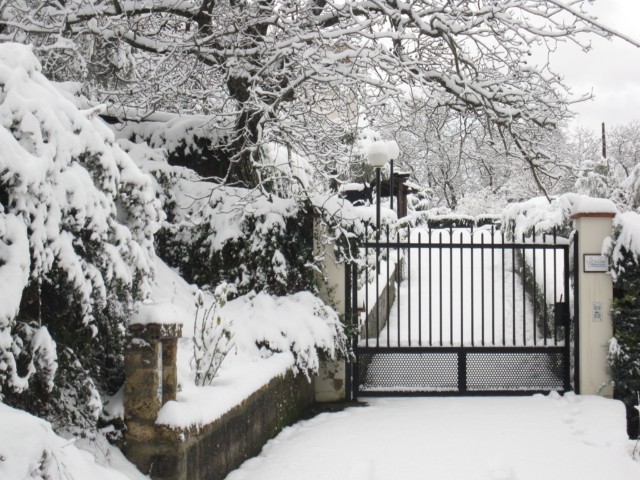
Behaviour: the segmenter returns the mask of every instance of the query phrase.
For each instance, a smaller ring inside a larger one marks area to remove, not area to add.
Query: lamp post
[[[380,237],[381,209],[380,197],[381,183],[381,168],[385,166],[388,161],[397,158],[399,154],[399,147],[395,141],[377,141],[370,144],[367,150],[367,156],[368,162],[376,171],[376,242],[378,242]]]

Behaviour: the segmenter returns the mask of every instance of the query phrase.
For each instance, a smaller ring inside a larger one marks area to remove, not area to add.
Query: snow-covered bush
[[[190,121],[172,116],[164,127],[150,128],[151,122],[127,126],[118,131],[118,144],[129,153],[139,167],[154,178],[160,200],[167,217],[156,237],[156,253],[176,269],[190,282],[202,286],[214,286],[224,283],[235,286],[238,296],[253,290],[263,290],[279,295],[305,290],[314,290],[313,271],[313,225],[312,208],[309,203],[292,195],[288,198],[260,189],[249,189],[227,186],[202,177],[202,168],[197,171],[173,163],[188,163],[172,158],[171,151],[184,144],[198,150],[193,144],[202,132],[205,118],[199,117]],[[265,158],[271,169],[284,169],[273,146],[265,145]],[[301,166],[294,171],[304,177]],[[151,143],[133,143],[145,139]],[[215,157],[207,160],[216,163]],[[297,164],[304,163],[298,158]]]
[[[213,295],[213,301],[207,306],[204,302],[204,298],[201,293],[197,299],[197,309],[193,335],[193,352],[192,367],[194,371],[196,385],[205,386],[211,384],[224,360],[233,348],[233,335],[231,323],[219,315],[219,311],[226,303],[230,288],[225,284],[221,284],[216,289]]]
[[[513,203],[507,206],[502,213],[502,220],[503,230],[508,237],[518,239],[531,236],[535,228],[536,235],[553,233],[554,228],[559,236],[568,237],[572,229],[571,215],[575,203],[582,197],[572,193],[566,193],[550,200],[544,197],[537,197],[523,202]]]
[[[316,296],[309,292],[299,292],[292,295],[274,296],[265,292],[251,293],[228,302],[221,311],[221,316],[233,324],[234,339],[238,350],[244,353],[257,358],[269,356],[274,352],[284,352],[291,351],[295,360],[295,368],[307,375],[318,372],[320,364],[320,354],[332,359],[346,354],[347,348],[344,330],[337,313]]]
[[[640,211],[640,165],[636,165],[629,174],[612,193],[612,199],[618,207],[620,211]]]
[[[248,190],[183,179],[179,183],[177,192],[178,206],[175,211],[175,223],[167,223],[158,237],[158,253],[171,265],[178,268],[186,279],[201,286],[208,285],[214,286],[225,282],[235,286],[239,295],[255,290],[281,295],[298,291],[314,289],[312,270],[310,266],[313,262],[313,236],[312,217],[303,203],[292,199],[284,199],[271,195],[267,196],[256,190]]]
[[[612,313],[614,337],[611,341],[608,358],[615,390],[615,395],[625,403],[628,416],[628,427],[631,435],[638,436],[638,412],[634,408],[640,388],[640,215],[633,212],[618,214],[614,221],[614,233],[607,246],[611,269],[614,279],[614,297]]]
[[[169,164],[173,166],[181,166],[192,170],[203,178],[216,178],[223,179],[227,173],[230,162],[228,154],[221,145],[225,145],[229,142],[230,128],[218,123],[218,117],[198,115],[182,115],[163,113],[158,113],[143,121],[138,122],[130,121],[125,124],[116,126],[118,138],[137,144],[148,145],[150,151],[159,150],[163,151]]]
[[[261,191],[226,186],[203,180],[198,173],[185,167],[170,165],[165,150],[122,138],[118,141],[142,169],[154,177],[159,195],[168,217],[156,238],[157,252],[167,263],[177,268],[185,279],[202,287],[217,290],[224,285],[232,301],[254,306],[254,299],[270,298],[273,303],[285,309],[294,302],[296,292],[315,292],[324,252],[341,260],[358,258],[360,252],[356,244],[363,240],[366,222],[374,223],[375,207],[355,207],[334,195],[316,196],[304,201],[297,198],[284,198]],[[326,316],[319,300],[312,295],[311,314],[305,310],[302,318],[294,318],[270,340],[258,334],[252,341],[240,341],[244,349],[255,350],[257,341],[264,353],[291,350],[298,361],[297,368],[306,371],[317,369],[317,348],[331,356],[344,354],[345,337],[341,325],[334,326],[332,335],[321,337],[317,344],[314,336],[297,341],[282,341],[280,334],[289,338],[289,332],[318,332],[323,323],[333,324],[337,316]],[[205,384],[212,379],[231,343],[237,347],[239,337],[246,339],[253,336],[244,320],[231,322],[221,313],[223,301],[200,309],[194,331],[194,356],[192,364],[196,371],[196,383]],[[269,316],[259,316],[264,326],[251,323],[258,333],[266,329],[275,332],[271,326],[281,324],[278,319],[283,313],[271,308]],[[325,228],[314,229],[314,213]],[[317,245],[327,245],[326,252],[314,249],[314,239]],[[385,226],[395,220],[395,215],[384,219]],[[220,343],[218,350],[212,344]]]
[[[42,394],[63,395],[66,387],[58,382],[66,376],[56,373],[57,361],[60,370],[78,362],[78,371],[86,372],[87,381],[95,381],[99,389],[113,388],[109,375],[118,375],[124,319],[135,302],[149,293],[153,273],[154,235],[160,225],[162,214],[151,181],[115,143],[113,134],[97,116],[99,109],[80,111],[68,85],[50,83],[41,73],[41,66],[26,45],[0,44],[0,396],[26,407],[35,407],[28,399],[31,388],[41,384],[38,399],[50,406],[64,406],[65,399],[48,400]],[[95,414],[94,407],[84,407],[89,417]],[[59,355],[70,348],[71,354]]]

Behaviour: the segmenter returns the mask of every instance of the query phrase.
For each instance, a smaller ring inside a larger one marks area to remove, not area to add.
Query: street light
[[[376,171],[376,238],[379,242],[380,230],[381,205],[380,202],[381,178],[381,168],[384,167],[389,160],[398,158],[399,152],[399,147],[395,141],[375,141],[370,144],[367,149],[367,158],[368,162]]]

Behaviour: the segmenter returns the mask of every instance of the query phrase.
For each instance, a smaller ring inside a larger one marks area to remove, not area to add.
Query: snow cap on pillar
[[[182,333],[182,328],[185,318],[189,318],[187,312],[181,307],[170,302],[162,302],[158,303],[150,302],[138,303],[137,310],[129,320],[129,332],[135,337],[159,340],[172,339],[179,338]]]
[[[183,308],[170,302],[161,302],[157,303],[151,302],[146,302],[138,305],[137,311],[132,316],[130,320],[130,325],[165,324],[175,324],[182,325],[185,319],[188,315]]]
[[[571,218],[575,219],[583,217],[603,217],[610,218],[615,217],[618,212],[616,205],[610,200],[602,198],[594,198],[579,194],[573,203],[573,207],[571,213]]]

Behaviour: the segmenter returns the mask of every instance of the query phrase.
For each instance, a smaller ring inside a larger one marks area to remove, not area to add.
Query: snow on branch
[[[555,128],[566,117],[571,95],[558,75],[529,61],[534,44],[552,50],[559,41],[575,42],[587,50],[589,36],[618,36],[638,46],[633,40],[613,31],[588,14],[588,1],[507,0],[499,2],[458,1],[386,2],[367,0],[308,2],[221,2],[172,0],[52,2],[33,12],[26,0],[8,3],[0,18],[2,40],[34,43],[47,73],[57,79],[78,81],[90,102],[109,102],[112,110],[150,112],[162,110],[177,113],[215,115],[231,126],[232,134],[220,149],[230,161],[227,181],[255,188],[263,179],[255,172],[261,146],[275,139],[294,145],[298,154],[337,157],[344,154],[338,145],[322,141],[319,129],[325,127],[313,115],[334,97],[344,101],[334,118],[346,120],[336,130],[344,128],[343,139],[352,135],[360,115],[375,114],[376,107],[403,98],[413,88],[451,112],[472,115],[498,127],[501,135],[510,138],[542,187],[538,173],[547,161],[538,131]]]

